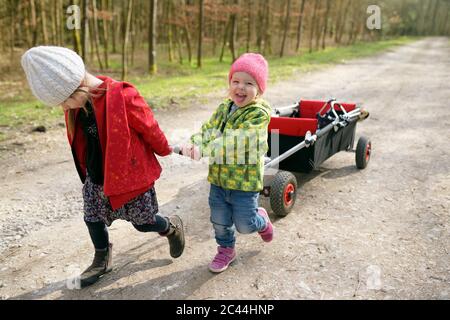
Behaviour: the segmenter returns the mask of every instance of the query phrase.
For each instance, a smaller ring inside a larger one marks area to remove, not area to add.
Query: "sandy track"
[[[225,273],[215,276],[208,272],[206,266],[214,254],[215,247],[207,202],[206,162],[194,163],[177,155],[161,159],[165,172],[156,186],[162,213],[176,212],[185,219],[187,238],[186,252],[180,259],[171,260],[165,239],[137,232],[126,222],[115,222],[110,230],[114,248],[115,270],[89,289],[69,291],[66,279],[89,264],[92,256],[91,245],[82,218],[81,189],[62,128],[55,128],[44,135],[35,134],[26,137],[23,146],[6,145],[0,154],[1,185],[0,200],[0,297],[19,299],[249,299],[391,299],[422,298],[450,299],[449,217],[450,203],[450,109],[447,104],[450,99],[450,44],[447,38],[430,38],[369,58],[349,61],[328,69],[300,76],[270,87],[265,97],[274,105],[287,105],[301,98],[322,99],[333,97],[346,101],[362,102],[371,113],[371,117],[357,128],[357,135],[370,136],[373,144],[373,156],[368,168],[362,171],[355,169],[353,153],[340,153],[324,163],[319,171],[297,177],[301,187],[295,210],[283,220],[275,218],[276,236],[272,243],[264,245],[257,235],[238,236],[237,248],[239,256],[235,264]],[[182,141],[208,117],[221,97],[214,97],[208,104],[181,111],[177,114],[156,113],[158,120],[172,142]]]

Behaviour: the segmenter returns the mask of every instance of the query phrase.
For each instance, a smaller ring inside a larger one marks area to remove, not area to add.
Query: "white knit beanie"
[[[59,105],[69,98],[72,94],[80,85],[85,76],[85,67],[82,59],[78,54],[71,50],[63,47],[47,46],[40,46],[29,49],[22,57],[21,63],[26,75],[30,87],[34,95],[45,104],[51,106],[55,106]]]

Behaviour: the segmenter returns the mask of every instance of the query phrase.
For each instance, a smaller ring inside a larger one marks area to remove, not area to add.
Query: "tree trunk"
[[[24,18],[25,24],[25,35],[27,47],[32,47],[32,40],[31,21],[31,13],[28,6],[23,6],[22,10]]]
[[[324,27],[322,43],[322,49],[325,50],[326,46],[326,39],[328,28],[328,19],[331,7],[331,0],[327,0],[326,5],[326,10],[324,19],[325,19],[324,23]]]
[[[449,3],[447,2],[444,3],[445,8],[439,11],[441,12],[439,22],[437,28],[439,36],[440,35],[445,35],[444,30],[445,32],[446,23],[448,19],[448,15]]]
[[[231,25],[231,18],[229,18],[225,26],[223,38],[223,40],[221,52],[219,59],[220,62],[223,62],[224,52],[225,54],[225,49],[227,42],[229,34],[229,29]]]
[[[336,15],[335,34],[335,38],[334,40],[336,44],[338,44],[339,32],[342,21],[343,11],[342,13],[344,0],[337,0],[339,1],[339,5],[337,10],[336,13],[337,13]]]
[[[357,23],[355,23],[356,16],[358,15],[357,12],[355,12],[359,6],[358,2],[357,4],[353,3],[351,19],[350,32],[348,41],[348,45],[353,44],[356,40],[358,33],[358,28]]]
[[[35,2],[34,0],[30,0],[30,6],[31,14],[30,18],[31,22],[32,43],[31,45],[32,47],[36,46],[37,42],[37,32],[36,13],[36,7]]]
[[[182,43],[180,37],[181,30],[178,26],[174,25],[173,28],[174,28],[174,32],[175,42],[178,49],[178,54],[179,62],[182,66],[183,62],[183,52]]]
[[[169,62],[173,62],[174,58],[173,47],[172,22],[171,24],[171,9],[172,5],[170,0],[166,0],[165,3],[165,18],[166,22],[164,25],[166,30],[168,49],[168,58]]]
[[[318,10],[316,27],[315,34],[315,50],[318,51],[323,28],[322,26],[323,22],[322,4],[322,0],[318,0],[319,2],[319,6]]]
[[[186,4],[187,3],[183,2],[184,21],[184,31],[185,37],[188,53],[188,60],[190,65],[192,62],[192,49],[190,32],[188,26],[188,17],[186,11]]]
[[[445,12],[445,17],[443,21],[440,33],[442,35],[447,35],[448,25],[449,23],[450,3],[447,3],[447,4]]]
[[[127,14],[126,23],[123,42],[122,55],[122,80],[125,81],[127,77],[128,68],[127,63],[127,51],[128,41],[131,23],[132,12],[133,4],[133,0],[129,0],[128,3],[128,7]]]
[[[40,8],[41,23],[42,27],[43,43],[44,45],[48,45],[49,42],[47,29],[46,26],[46,20],[47,22],[46,13],[46,7],[45,0],[40,0],[39,6]]]
[[[73,28],[72,32],[72,36],[73,42],[74,50],[78,55],[82,56],[82,45],[80,33],[78,29],[77,28]],[[79,1],[78,0],[74,0],[73,4],[75,5],[79,5]]]
[[[313,49],[313,39],[314,33],[316,26],[317,15],[318,7],[320,0],[315,0],[314,9],[312,19],[310,24],[310,28],[309,47],[309,53],[312,53]]]
[[[110,7],[110,11],[112,12],[111,31],[112,49],[112,53],[117,53],[116,38],[116,26],[118,23],[118,16],[119,16],[116,11],[115,7],[113,3],[113,0],[110,0],[110,4],[109,2]]]
[[[142,3],[140,2],[136,4],[135,3],[135,7],[132,11],[131,33],[131,66],[134,66],[136,44],[139,32],[139,15],[138,15],[141,11],[141,7]]]
[[[291,0],[287,0],[285,20],[284,29],[283,35],[281,48],[280,53],[280,58],[283,57],[285,48],[286,40],[289,31],[290,21],[290,16],[291,4]]]
[[[439,11],[440,4],[440,0],[436,0],[435,3],[435,5],[433,13],[433,17],[431,21],[432,21],[431,30],[430,30],[432,35],[436,35],[437,17],[437,15]]]
[[[103,26],[102,24],[103,30],[103,34],[104,56],[105,68],[108,69],[109,67],[109,59],[108,52],[109,48],[108,35],[108,21],[104,14],[103,19]],[[108,1],[106,0],[102,0],[102,4],[101,5],[102,11],[104,11],[108,10]]]
[[[53,4],[51,7],[49,4],[49,9],[51,13],[51,22],[52,38],[51,43],[52,41],[52,45],[56,45],[58,41],[57,40],[57,29],[56,25],[57,9],[57,2],[56,0],[52,0]]]
[[[258,12],[258,25],[264,25],[264,10],[266,2],[259,1]],[[259,52],[262,52],[263,31],[263,29],[261,28],[256,28],[256,45],[258,49]]]
[[[82,29],[82,40],[83,38],[82,45],[82,57],[86,64],[87,58],[89,42],[89,29],[88,10],[89,0],[83,0],[83,8]]]
[[[303,21],[304,11],[306,0],[302,0],[300,12],[299,20],[297,28],[297,38],[296,47],[296,51],[298,54],[300,47],[301,43],[302,27]]]
[[[247,39],[246,48],[246,52],[249,52],[250,50],[251,36],[252,18],[252,10],[254,5],[252,0],[247,0],[248,2],[247,15],[248,19],[247,26]]]
[[[8,2],[9,6],[10,18],[10,46],[11,62],[14,54],[15,40],[15,36],[16,16],[16,8],[17,4],[16,0],[9,0]]]
[[[95,46],[95,38],[94,25],[92,17],[89,17],[88,22],[89,30],[88,28],[89,40],[89,51],[88,49],[89,57],[90,61],[94,62],[94,54],[96,53]]]
[[[212,56],[215,57],[217,49],[217,42],[218,36],[217,38],[218,30],[218,26],[217,15],[218,17],[217,11],[218,13],[217,7],[214,7],[214,11],[213,15],[211,31],[212,37]]]
[[[268,52],[270,54],[272,50],[271,45],[271,35],[272,31],[271,29],[270,8],[270,2],[271,1],[267,0],[265,4],[264,19],[264,34],[263,53],[265,56]]]
[[[198,38],[197,63],[197,67],[200,68],[202,67],[202,52],[203,32],[203,26],[204,4],[204,0],[199,0],[199,21]]]
[[[14,50],[16,37],[15,33],[16,21],[16,12],[17,2],[14,0],[10,0],[8,4],[9,5],[10,19],[10,61],[14,61]],[[8,67],[9,72],[12,66],[10,63]]]
[[[230,40],[229,44],[230,50],[232,57],[232,61],[235,61],[237,57],[236,54],[236,37],[238,21],[237,20],[237,13],[233,12],[230,17],[231,21],[230,32]],[[234,0],[235,9],[236,8],[238,8],[239,4],[239,0]]]
[[[149,45],[149,72],[151,75],[157,73],[156,52],[156,32],[157,10],[157,0],[150,0],[149,20],[149,37],[148,41]]]
[[[339,29],[337,33],[337,43],[340,44],[342,40],[343,35],[347,24],[347,20],[348,12],[351,6],[352,2],[352,0],[348,0],[347,4],[344,10],[342,21],[340,25]]]
[[[56,14],[56,20],[57,38],[57,42],[58,46],[62,46],[63,44],[63,29],[61,20],[63,5],[62,0],[56,0],[55,3],[56,3],[55,8],[56,6],[55,16]]]
[[[100,70],[103,70],[103,66],[102,59],[101,60],[99,45],[100,47],[99,32],[97,16],[96,0],[92,0],[93,23],[93,33],[92,37],[93,37],[96,54],[97,59],[99,64]]]
[[[120,46],[121,44],[121,39],[123,39],[123,35],[124,29],[123,25],[126,18],[124,18],[124,13],[126,9],[124,9],[124,5],[122,5],[122,10],[117,10],[117,17],[115,27],[116,46],[117,50],[122,50]],[[123,4],[125,3],[123,2],[122,2]]]

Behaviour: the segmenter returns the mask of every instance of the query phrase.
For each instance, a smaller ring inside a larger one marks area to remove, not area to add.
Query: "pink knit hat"
[[[262,55],[254,53],[245,53],[238,58],[232,65],[229,74],[229,82],[235,72],[245,72],[251,75],[256,81],[262,94],[265,91],[268,77],[268,64],[266,60]]]

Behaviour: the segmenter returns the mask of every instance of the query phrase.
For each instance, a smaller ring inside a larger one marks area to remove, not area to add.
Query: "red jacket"
[[[107,77],[97,77],[104,81],[98,88],[107,90],[100,97],[92,98],[93,106],[97,124],[103,160],[104,193],[109,199],[113,210],[119,208],[134,198],[148,190],[160,176],[162,169],[155,155],[165,156],[171,153],[167,140],[154,117],[151,110],[143,98],[131,84],[124,82],[119,82]],[[69,142],[71,146],[75,162],[81,180],[84,184],[86,176],[86,140],[80,122],[76,120],[74,136],[68,135]],[[79,112],[83,112],[82,109],[76,109],[75,120]]]

